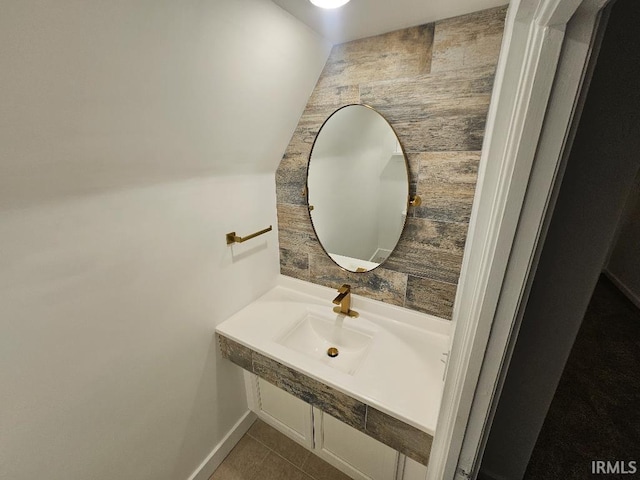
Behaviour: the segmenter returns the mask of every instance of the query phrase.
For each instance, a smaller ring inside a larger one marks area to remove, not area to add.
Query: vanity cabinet
[[[248,402],[249,408],[259,416],[266,423],[270,425],[310,450],[314,449],[312,407],[308,404],[294,396],[276,387],[253,374],[244,371]]]
[[[395,480],[399,456],[398,452],[314,407],[313,412],[315,440],[314,452],[326,461],[355,479]]]
[[[249,408],[257,414],[262,420],[283,433],[355,480],[425,480],[426,468],[385,445],[342,422],[249,372],[244,371]]]

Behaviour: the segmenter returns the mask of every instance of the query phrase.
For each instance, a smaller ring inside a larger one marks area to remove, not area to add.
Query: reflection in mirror
[[[348,105],[337,110],[325,121],[316,138],[309,161],[307,183],[307,191],[310,214],[315,232],[324,249],[337,264],[350,271],[370,271],[386,260],[397,244],[406,220],[409,193],[407,164],[397,136],[387,121],[376,110],[364,105]]]

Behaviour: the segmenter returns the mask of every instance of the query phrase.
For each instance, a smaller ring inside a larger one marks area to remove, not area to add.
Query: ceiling
[[[334,44],[375,35],[456,16],[506,4],[509,0],[352,0],[343,7],[333,10],[325,10],[314,6],[307,0],[271,0]]]

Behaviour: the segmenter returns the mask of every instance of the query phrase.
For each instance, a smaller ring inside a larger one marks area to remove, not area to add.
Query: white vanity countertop
[[[251,349],[305,374],[401,420],[429,434],[434,435],[443,390],[444,354],[449,347],[450,322],[439,318],[354,295],[353,294],[351,308],[359,312],[361,317],[351,318],[333,313],[332,299],[338,294],[335,290],[280,275],[277,286],[218,326],[217,332]],[[373,338],[368,349],[352,374],[329,365],[331,358],[320,360],[285,346],[280,342],[295,325],[304,320],[309,314],[323,316],[336,327],[360,332]]]

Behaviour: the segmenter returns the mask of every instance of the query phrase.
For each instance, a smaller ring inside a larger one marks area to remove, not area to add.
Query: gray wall
[[[640,74],[640,38],[637,27],[640,21],[640,10],[634,0],[620,0],[612,14],[559,194],[524,317],[490,434],[481,469],[481,478],[517,480],[523,477],[535,443],[598,278],[601,272],[629,191],[640,166],[640,93],[636,85]]]
[[[630,300],[640,308],[640,175],[638,175],[627,200],[624,212],[619,225],[615,240],[605,271],[607,275]]]

